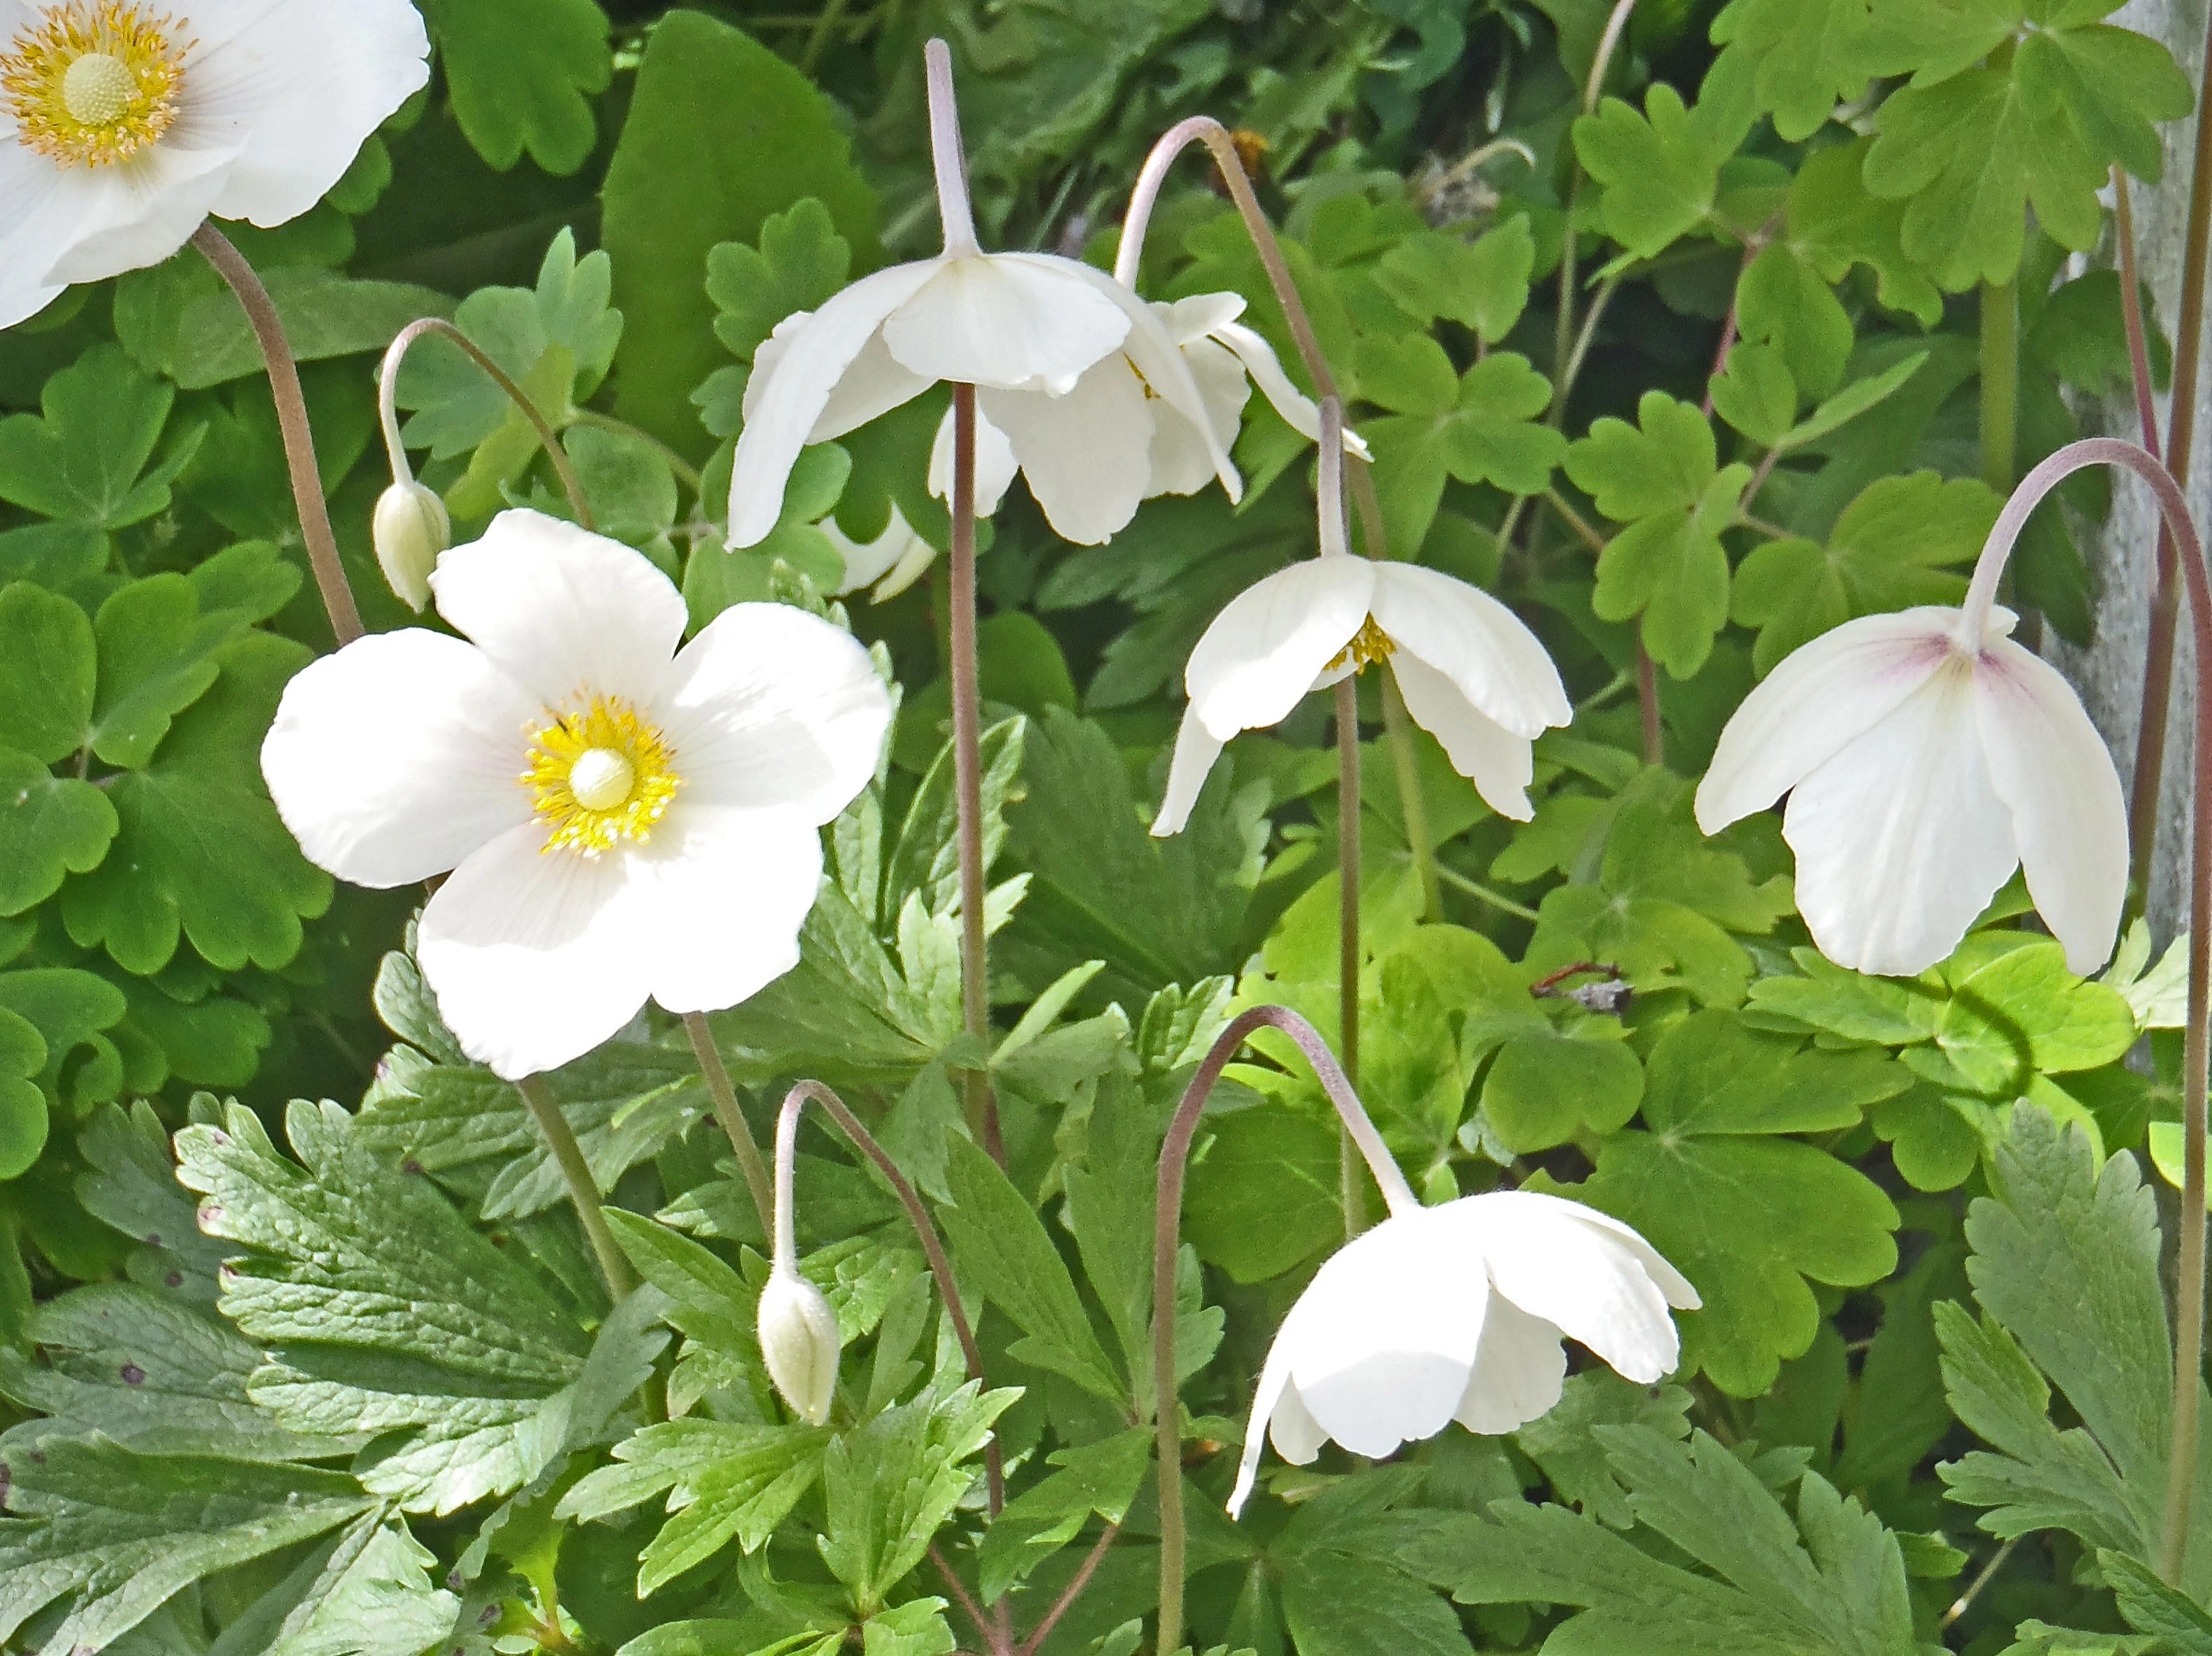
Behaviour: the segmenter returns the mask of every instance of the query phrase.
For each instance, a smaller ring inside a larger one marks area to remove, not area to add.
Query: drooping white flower
[[[1278,724],[1306,695],[1371,664],[1388,664],[1413,719],[1437,737],[1454,767],[1498,814],[1523,822],[1533,815],[1526,790],[1533,776],[1533,740],[1546,729],[1569,724],[1573,713],[1553,663],[1537,638],[1504,604],[1474,586],[1422,566],[1355,557],[1343,549],[1340,521],[1323,507],[1322,555],[1269,576],[1232,600],[1206,630],[1191,656],[1184,677],[1190,701],[1178,732],[1165,795],[1151,831],[1158,837],[1181,831],[1224,744],[1240,731]]]
[[[416,628],[368,636],[310,665],[289,683],[262,752],[263,770],[279,812],[313,862],[359,885],[393,888],[452,870],[422,912],[418,957],[447,1022],[465,1051],[508,1079],[556,1067],[599,1046],[653,999],[672,1012],[714,1010],[742,1001],[797,962],[797,933],[816,897],[823,864],[817,827],[831,821],[871,779],[890,717],[890,700],[864,647],[836,627],[787,605],[744,603],[724,611],[680,650],[686,606],[670,580],[632,549],[529,511],[498,516],[480,541],[447,552],[429,580],[441,613],[467,640]]]
[[[2030,895],[2077,974],[2093,973],[2112,953],[2129,876],[2126,806],[2111,756],[2072,688],[2054,669],[2010,638],[2014,616],[1971,592],[1966,609],[1932,606],[1852,620],[1799,648],[1752,691],[1727,725],[1695,801],[1698,824],[1709,834],[1790,794],[1782,832],[1796,856],[1796,902],[1821,952],[1838,965],[1877,974],[1914,975],[1948,956],[2015,869],[2024,868]]]
[[[1668,1309],[1696,1309],[1701,1302],[1692,1286],[1631,1228],[1587,1206],[1545,1194],[1507,1191],[1461,1198],[1432,1209],[1394,1204],[1393,1216],[1352,1240],[1325,1263],[1283,1321],[1261,1371],[1229,1513],[1237,1515],[1253,1488],[1264,1435],[1290,1463],[1309,1464],[1329,1439],[1358,1454],[1377,1458],[1435,1435],[1453,1419],[1478,1434],[1504,1434],[1541,1416],[1559,1401],[1566,1367],[1562,1338],[1573,1338],[1632,1382],[1653,1383],[1677,1366],[1680,1339]]]
[[[9,118],[0,134],[0,326],[36,313],[64,287],[153,264],[175,252],[210,215],[270,227],[302,214],[337,184],[374,130],[427,82],[428,43],[421,17],[408,0],[0,0],[0,103]]]
[[[945,244],[939,256],[886,268],[851,284],[814,311],[787,317],[756,353],[732,475],[728,547],[756,545],[777,523],[789,472],[803,446],[839,437],[942,382],[975,385],[980,416],[999,427],[1054,530],[1072,540],[1100,541],[1126,523],[1141,494],[1112,522],[1133,477],[1141,492],[1152,422],[1142,421],[1145,443],[1128,450],[1126,409],[1154,395],[1210,434],[1201,397],[1180,352],[1151,307],[1108,275],[1074,260],[1042,253],[982,253],[971,221],[946,58],[934,41],[930,53],[932,136]],[[1214,468],[1234,491],[1235,469],[1215,444]]]

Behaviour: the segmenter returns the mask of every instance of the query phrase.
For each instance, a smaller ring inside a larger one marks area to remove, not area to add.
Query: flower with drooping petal
[[[1474,586],[1422,566],[1355,557],[1344,549],[1340,516],[1323,506],[1322,555],[1264,579],[1231,601],[1206,630],[1190,658],[1184,679],[1190,700],[1176,739],[1165,795],[1151,831],[1158,837],[1181,831],[1224,744],[1240,731],[1278,724],[1307,695],[1372,664],[1388,664],[1413,719],[1436,737],[1454,767],[1500,815],[1524,822],[1534,813],[1525,792],[1533,776],[1533,740],[1546,729],[1567,725],[1573,713],[1554,664],[1536,636],[1504,604]]]
[[[1265,337],[1237,321],[1247,302],[1240,295],[1222,292],[1151,306],[1190,370],[1206,417],[1203,429],[1174,403],[1149,391],[1141,367],[1127,355],[1109,357],[1090,370],[1067,397],[1011,392],[993,403],[1001,419],[1014,416],[1013,429],[1036,432],[1065,422],[1069,446],[1085,446],[1097,458],[1092,465],[1029,470],[1030,485],[1062,537],[1085,543],[1102,542],[1129,521],[1140,500],[1165,494],[1193,494],[1219,476],[1233,501],[1240,497],[1241,482],[1219,464],[1237,437],[1252,385],[1256,385],[1287,424],[1311,440],[1319,441],[1319,409],[1290,380]],[[978,516],[991,516],[1023,464],[1005,430],[979,411],[975,494]],[[949,499],[951,486],[953,424],[949,411],[937,431],[927,480],[932,494]],[[1345,450],[1364,460],[1370,457],[1364,440],[1346,430]]]
[[[942,382],[976,386],[979,415],[999,427],[1055,531],[1073,540],[1103,541],[1133,515],[1146,477],[1151,421],[1133,452],[1118,411],[1155,395],[1210,434],[1201,397],[1181,353],[1151,307],[1109,276],[1073,259],[1040,253],[983,253],[977,244],[965,185],[948,64],[940,43],[930,44],[931,127],[945,243],[939,256],[886,268],[849,285],[815,311],[787,317],[757,352],[732,468],[727,544],[732,550],[758,543],[777,523],[789,472],[803,446],[839,437]],[[1217,444],[1211,458],[1227,487],[1237,489],[1235,470]]]
[[[1949,955],[2014,869],[2024,868],[2029,893],[2075,973],[2090,974],[2111,955],[2129,877],[2126,805],[2111,756],[2072,688],[2053,668],[2010,638],[2014,616],[1988,601],[1996,577],[1978,575],[1965,610],[1936,605],[1854,619],[1800,647],[1753,690],[1728,724],[1695,800],[1698,823],[1709,834],[1789,795],[1782,833],[1796,856],[1796,903],[1822,954],[1838,965],[1876,974],[1914,975]]]
[[[761,602],[732,605],[681,647],[686,604],[669,579],[633,549],[529,511],[507,511],[474,543],[447,551],[429,580],[441,613],[465,639],[414,628],[367,636],[307,667],[288,685],[261,760],[277,810],[313,863],[370,888],[406,885],[451,870],[421,916],[418,958],[447,1022],[467,1053],[513,1080],[571,1061],[618,1032],[651,998],[674,1013],[719,1010],[746,998],[798,961],[797,932],[815,901],[823,862],[818,834],[872,779],[891,709],[866,649],[836,627],[794,608]]]
[[[1307,1465],[1330,1439],[1360,1456],[1380,1457],[1439,1432],[1453,1419],[1478,1434],[1505,1434],[1543,1415],[1559,1401],[1566,1365],[1562,1338],[1574,1338],[1631,1381],[1648,1385],[1674,1370],[1680,1341],[1669,1309],[1696,1309],[1701,1302],[1692,1286],[1629,1226],[1570,1199],[1507,1190],[1461,1198],[1434,1208],[1395,1206],[1392,1216],[1352,1240],[1325,1263],[1285,1317],[1262,1368],[1229,1513],[1237,1516],[1252,1489],[1265,1435],[1288,1462]]]
[[[338,183],[370,135],[428,80],[428,43],[420,15],[404,0],[0,0],[0,103],[9,118],[0,139],[0,195],[8,207],[0,259],[0,326],[32,316],[65,287],[155,264],[176,252],[210,215],[270,227],[300,215]]]

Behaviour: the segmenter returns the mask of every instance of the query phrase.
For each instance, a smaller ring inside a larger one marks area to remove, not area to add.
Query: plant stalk
[[[774,1204],[769,1169],[744,1114],[730,1077],[704,1014],[692,1011],[683,1016],[684,1025],[709,1093],[716,1119],[732,1146],[762,1225],[763,1238],[774,1236]]]
[[[234,246],[209,220],[194,231],[190,242],[226,282],[243,308],[261,351],[279,422],[293,494],[310,566],[337,644],[342,646],[363,634],[364,628],[335,540],[315,455],[309,417],[296,364],[273,300],[255,271]]]
[[[1334,686],[1334,718],[1339,760],[1340,966],[1340,1044],[1346,1071],[1357,1081],[1359,1045],[1361,946],[1361,770],[1355,676],[1347,676]],[[1353,1149],[1348,1132],[1340,1137],[1340,1194],[1346,1241],[1364,1229],[1364,1213]]]
[[[543,1075],[532,1075],[514,1083],[555,1161],[612,1301],[619,1303],[636,1286],[636,1276],[606,1222],[596,1180],[575,1137]]]
[[[1642,640],[1640,629],[1635,643],[1635,660],[1644,762],[1650,765],[1664,764],[1664,741],[1655,664]]]
[[[1167,1656],[1182,1643],[1187,1527],[1183,1505],[1181,1425],[1176,1356],[1176,1280],[1180,1247],[1180,1216],[1188,1154],[1206,1101],[1226,1066],[1251,1034],[1262,1028],[1273,1028],[1297,1046],[1338,1113],[1349,1139],[1357,1145],[1394,1216],[1420,1206],[1357,1096],[1351,1082],[1315,1028],[1297,1014],[1280,1006],[1263,1005],[1242,1013],[1224,1030],[1192,1077],[1166,1134],[1158,1167],[1154,1250],[1152,1333],[1161,1536],[1158,1620],[1155,1649]]]
[[[976,633],[975,477],[976,418],[975,387],[963,384],[953,387],[954,456],[951,548],[949,561],[949,639],[962,918],[962,999],[964,1028],[979,1042],[988,1041],[988,1021],[985,854],[980,751],[980,695]],[[972,1069],[963,1071],[963,1101],[970,1131],[997,1162],[1005,1162],[996,1105],[986,1071]]]
[[[1419,763],[1410,727],[1410,717],[1393,673],[1382,674],[1381,689],[1386,737],[1389,742],[1404,818],[1404,826],[1423,895],[1424,919],[1432,924],[1444,920],[1440,872],[1419,773]]]

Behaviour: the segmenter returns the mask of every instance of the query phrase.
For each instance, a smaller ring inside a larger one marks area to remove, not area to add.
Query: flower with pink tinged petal
[[[819,833],[871,779],[890,718],[890,700],[866,649],[843,631],[799,610],[769,603],[732,605],[683,646],[686,604],[669,579],[631,548],[529,511],[507,511],[474,543],[445,552],[428,580],[441,613],[465,639],[416,628],[369,635],[308,666],[289,684],[261,755],[276,810],[313,863],[359,885],[394,888],[451,871],[422,913],[417,957],[463,1050],[511,1080],[559,1066],[613,1036],[652,999],[672,1012],[717,1010],[748,998],[798,961],[798,931],[815,901],[823,865]]]
[[[1796,856],[1796,903],[1822,954],[1838,965],[1876,974],[1914,975],[1947,957],[2016,868],[2075,973],[2093,973],[2112,953],[2129,878],[2126,806],[2112,758],[2073,689],[2053,668],[2010,638],[2015,616],[1989,601],[2002,547],[1962,609],[1931,606],[1852,620],[1799,648],[1753,691],[1729,721],[1695,799],[1698,824],[1709,834],[1789,795],[1782,832]]]
[[[0,239],[0,327],[33,316],[66,287],[155,264],[176,252],[210,215],[273,227],[305,213],[341,179],[375,130],[428,80],[428,42],[422,18],[408,0],[7,0],[0,14],[0,194],[9,208]]]
[[[1700,1306],[1696,1289],[1630,1227],[1578,1203],[1535,1192],[1504,1191],[1457,1199],[1432,1209],[1404,1205],[1327,1260],[1285,1319],[1262,1368],[1229,1513],[1236,1517],[1252,1490],[1265,1437],[1288,1462],[1307,1465],[1331,1439],[1357,1454],[1377,1458],[1438,1433],[1453,1419],[1477,1434],[1504,1434],[1540,1416],[1559,1403],[1566,1368],[1562,1339],[1574,1338],[1630,1380],[1648,1385],[1672,1371],[1679,1360],[1679,1336],[1669,1311]]]

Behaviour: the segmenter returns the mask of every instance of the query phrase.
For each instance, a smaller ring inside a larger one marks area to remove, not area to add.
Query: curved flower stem
[[[310,565],[338,645],[343,646],[362,635],[364,630],[335,540],[315,455],[309,418],[298,371],[273,300],[254,270],[235,246],[209,220],[194,231],[190,242],[225,281],[243,307],[262,354],[279,422],[295,506]]]
[[[2167,470],[2185,490],[2190,481],[2205,313],[2208,264],[2212,264],[2212,114],[2205,102],[2212,92],[2212,17],[2208,17],[2203,66],[2197,98],[2197,115],[2170,401],[2170,427],[2164,452]],[[2143,707],[2130,810],[2136,875],[2146,895],[2154,858],[2179,598],[2172,582],[2173,549],[2162,532],[2147,645]]]
[[[802,1079],[787,1091],[778,1116],[774,1243],[780,1259],[792,1253],[795,1224],[791,1204],[797,1118],[806,1102],[811,1101],[833,1119],[848,1139],[876,1166],[890,1185],[921,1247],[954,1331],[970,1379],[981,1383],[984,1380],[982,1360],[939,1237],[917,1192],[888,1153],[833,1090],[819,1082]],[[1005,1503],[1001,1455],[994,1435],[985,1447],[990,1513],[995,1518]]]
[[[2179,1585],[2187,1549],[2199,1437],[2204,1341],[2207,1258],[2206,1156],[2209,1014],[2212,1014],[2212,579],[2180,485],[2152,453],[2131,442],[2100,437],[2069,444],[2035,467],[2012,494],[1991,531],[1968,595],[1966,616],[1978,627],[1991,604],[2005,559],[2033,510],[2060,481],[2088,465],[2112,464],[2133,471],[2149,483],[2179,552],[2177,560],[2189,595],[2199,679],[2196,701],[2197,801],[2192,814],[2187,1017],[2183,1075],[2184,1177],[2181,1192],[2172,1434],[2159,1568],[2166,1582]]]
[[[1241,1013],[1218,1037],[1184,1091],[1164,1141],[1158,1168],[1154,1251],[1152,1337],[1161,1540],[1158,1652],[1172,1653],[1182,1643],[1186,1532],[1182,1488],[1181,1422],[1176,1356],[1176,1281],[1180,1245],[1180,1214],[1188,1154],[1204,1106],[1228,1064],[1254,1032],[1266,1027],[1284,1034],[1299,1048],[1364,1160],[1393,1216],[1417,1210],[1420,1204],[1325,1041],[1306,1020],[1282,1006],[1263,1005]]]
[[[766,1237],[774,1237],[774,1202],[769,1171],[746,1121],[727,1070],[703,1012],[684,1014],[684,1028],[709,1091],[716,1119],[732,1143]]]
[[[534,1074],[514,1083],[556,1163],[612,1300],[619,1303],[636,1285],[636,1275],[606,1223],[596,1180],[578,1142],[545,1078]]]
[[[558,476],[580,527],[595,531],[596,525],[580,480],[553,428],[517,382],[455,325],[440,318],[423,318],[405,326],[393,339],[383,358],[380,373],[379,412],[390,469],[396,482],[410,482],[414,478],[401,436],[396,402],[397,379],[409,349],[417,340],[434,333],[453,343],[498,385],[532,427]]]
[[[1192,143],[1204,144],[1241,215],[1322,407],[1335,402],[1340,427],[1343,401],[1292,276],[1278,237],[1252,187],[1251,179],[1227,130],[1212,117],[1194,116],[1176,124],[1157,141],[1144,163],[1126,211],[1115,270],[1115,279],[1134,291],[1150,219],[1172,162]],[[1355,459],[1349,468],[1349,492],[1358,515],[1366,555],[1377,560],[1389,555],[1385,529],[1369,467]],[[1410,730],[1386,723],[1402,787],[1419,775],[1412,755]],[[1434,887],[1432,848],[1417,842],[1413,854],[1425,890]],[[1422,803],[1412,792],[1402,796],[1408,821],[1425,812]],[[1332,447],[1325,426],[1321,447]],[[1340,434],[1334,445],[1342,465]]]
[[[980,252],[974,224],[949,49],[943,39],[931,39],[924,47],[933,166],[939,209],[945,254],[952,257],[975,256]]]

